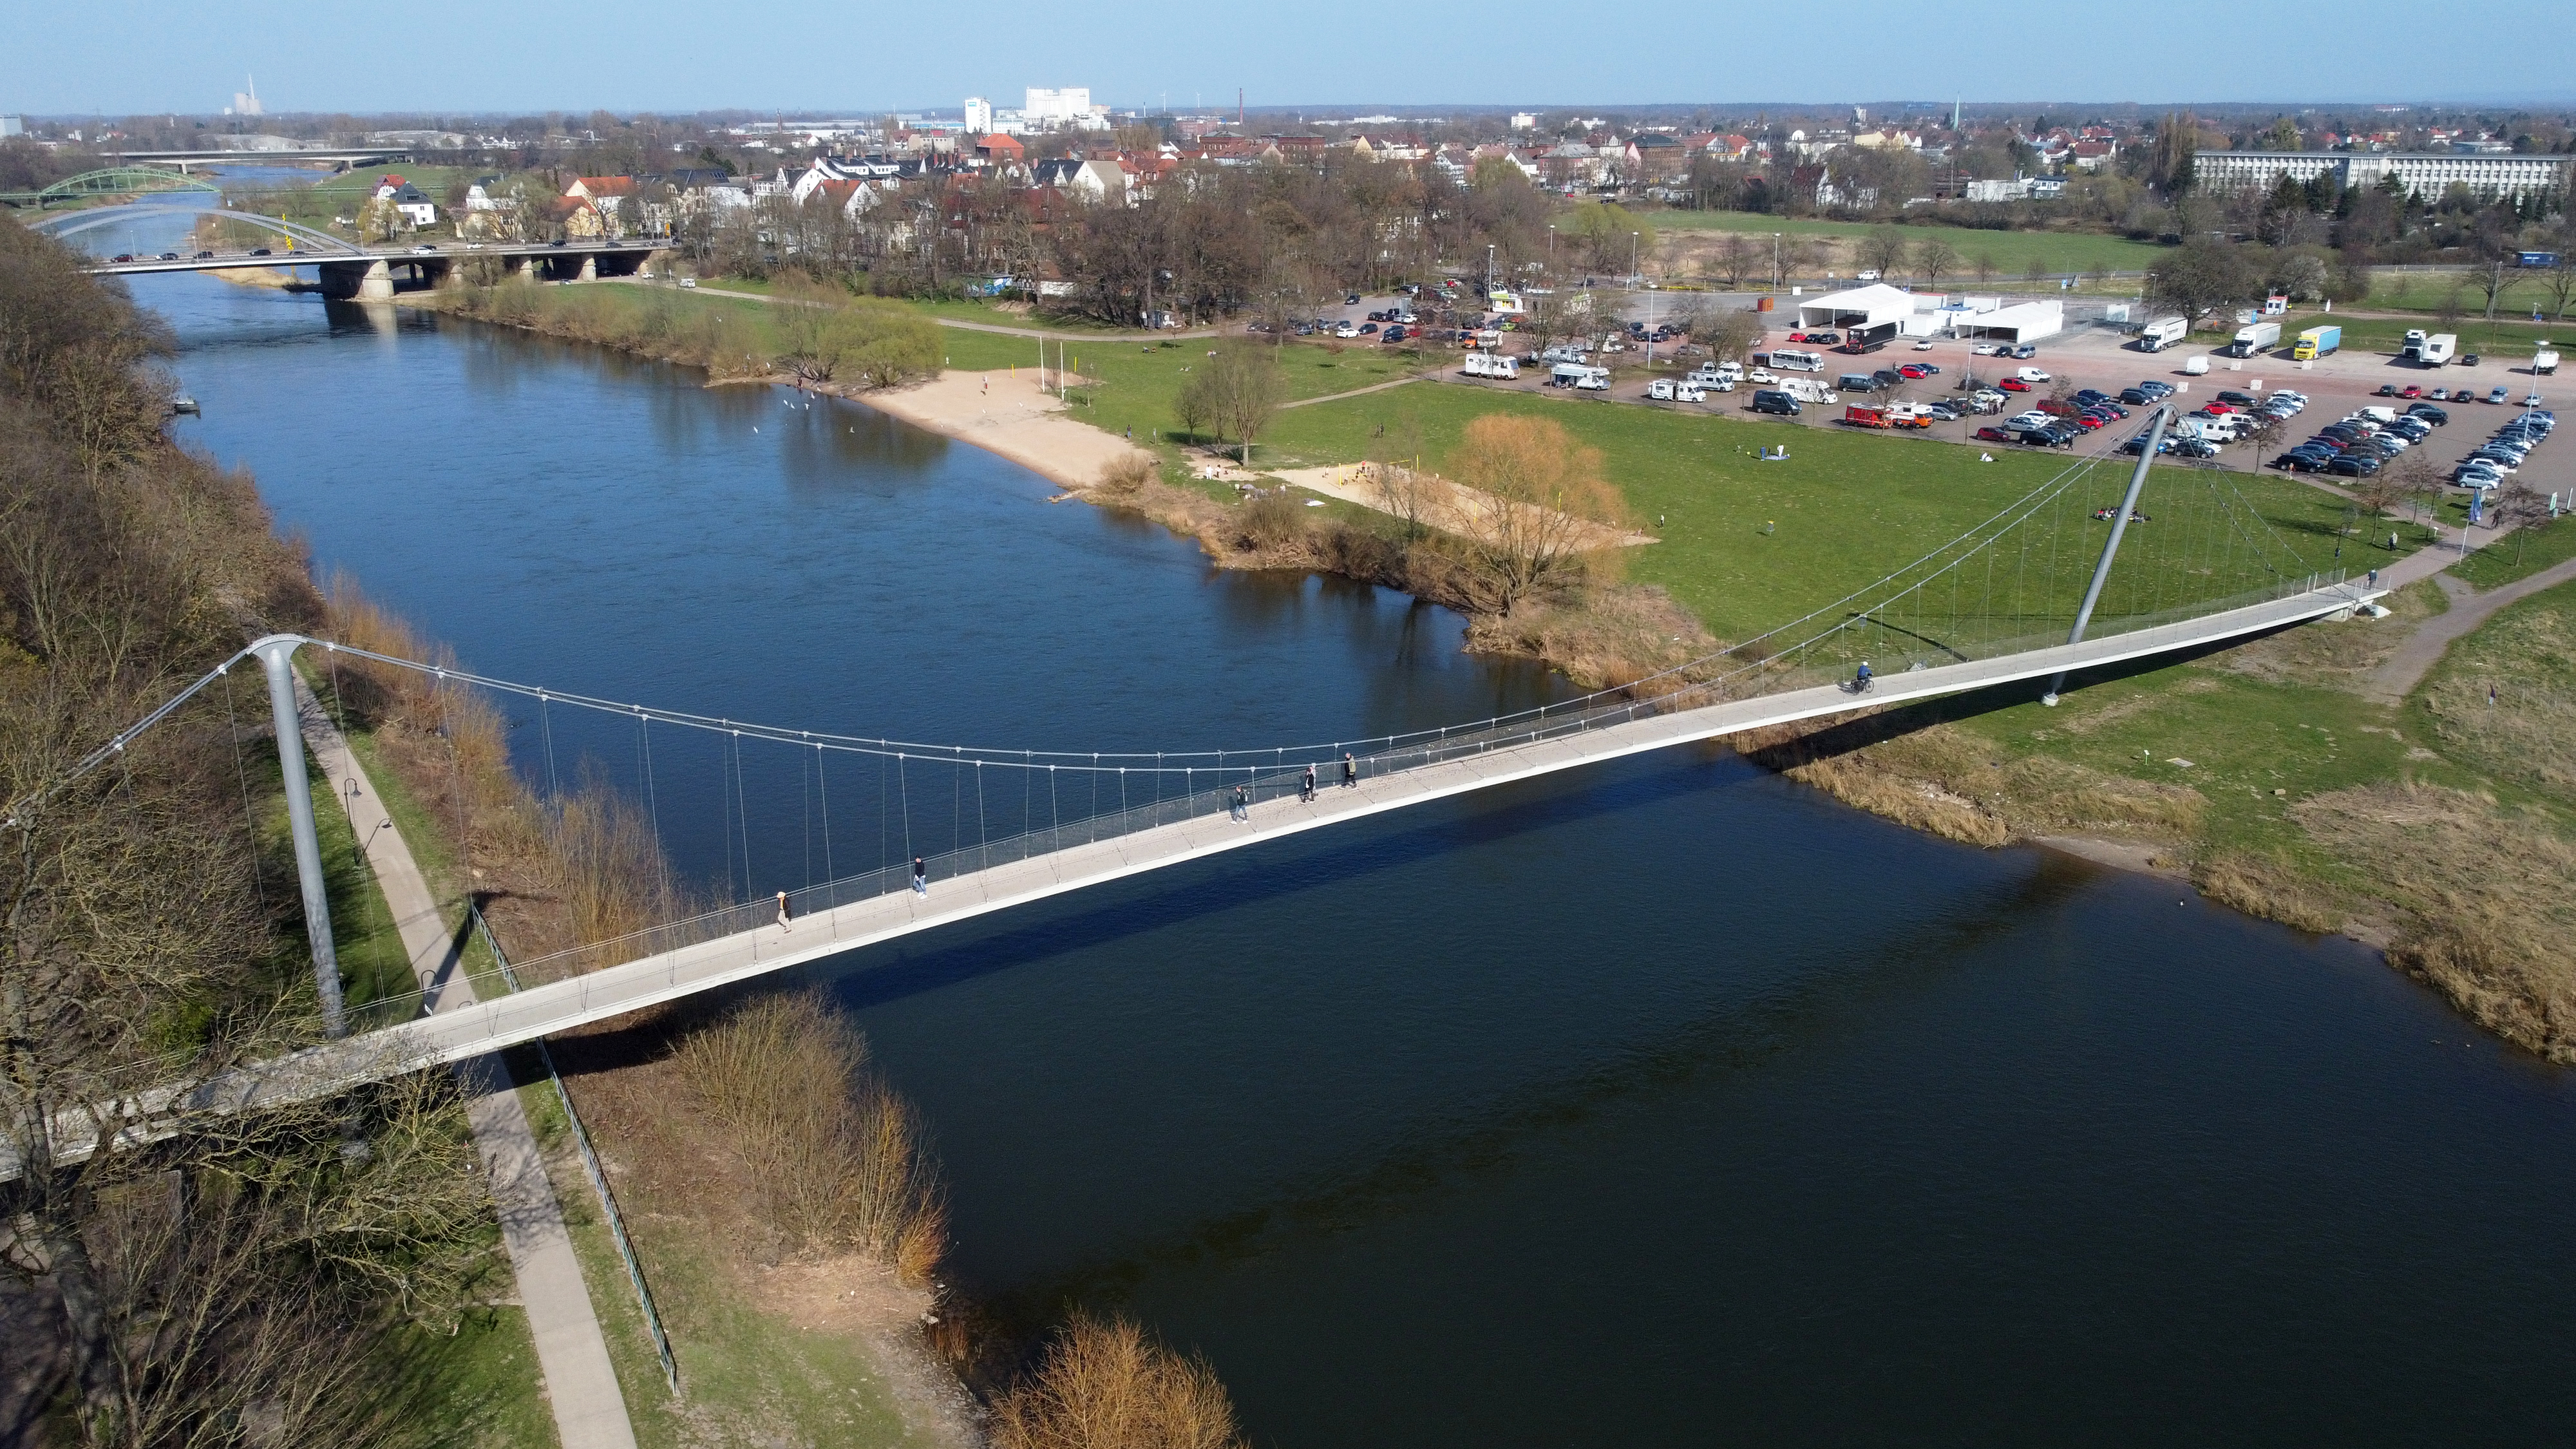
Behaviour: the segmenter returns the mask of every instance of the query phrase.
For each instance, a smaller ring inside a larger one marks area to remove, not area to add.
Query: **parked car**
[[[1754,392],[1749,408],[1752,412],[1798,417],[1801,405],[1785,391],[1766,389]]]
[[[2137,389],[2147,394],[2151,399],[2158,400],[2174,395],[2175,389],[2173,385],[2159,380],[2152,379],[2142,381]]]
[[[2024,367],[2017,370],[2016,375],[2020,380],[2027,383],[2046,383],[2052,381],[2051,375],[2044,370],[2034,367]]]
[[[1386,329],[1381,339],[1383,343],[1396,343],[1404,341],[1409,335],[1407,329],[1402,324],[1397,324]]]
[[[2449,400],[2450,391],[2447,387],[2437,386],[2427,391],[2424,395],[2426,399],[2437,402]]]
[[[2009,354],[2013,359],[2024,360],[2035,358],[2037,351],[2036,346],[2029,344],[2021,344],[2011,349]]]
[[[1909,363],[1901,366],[1895,370],[1904,378],[1911,380],[1921,380],[1929,375],[1921,365]]]
[[[2456,365],[2463,367],[2475,367],[2481,364],[2481,355],[2476,353],[2462,353],[2456,359]]]
[[[1865,283],[1871,283],[1879,281],[1882,277],[1880,271],[1876,269],[1863,269],[1855,274],[1855,280]]]
[[[2324,471],[2332,475],[2361,478],[2373,476],[2382,466],[2378,458],[2348,453],[2333,459]]]
[[[1973,435],[1974,440],[1996,442],[2014,442],[2017,438],[2000,427],[1991,425],[1978,428]]]
[[[2490,390],[2486,398],[2487,403],[2500,405],[2507,403],[2509,399],[2509,392],[2506,386],[2496,386]]]
[[[2133,387],[2123,390],[2119,395],[2119,401],[2134,406],[2149,406],[2153,400],[2143,389]]]
[[[2399,397],[2410,400],[2418,400],[2424,397],[2424,389],[2419,385],[2410,384],[2401,389],[2398,394]]]
[[[2010,377],[2000,380],[1998,386],[2003,390],[2009,392],[2029,392],[2033,390],[2031,384],[2018,377]]]
[[[1992,356],[2001,354],[2004,349],[1994,344],[1988,343],[1979,343],[1972,346],[1972,355],[1981,356]]]
[[[1912,350],[1917,351],[1930,351],[1934,349],[1934,345],[1929,339],[1917,340],[1913,345]]]
[[[2243,392],[2232,390],[2222,390],[2215,395],[2218,401],[2240,408],[2250,408],[2256,405],[2258,400]]]

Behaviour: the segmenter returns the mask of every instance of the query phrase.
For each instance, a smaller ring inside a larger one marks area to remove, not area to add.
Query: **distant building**
[[[264,114],[264,106],[256,94],[255,80],[246,74],[246,92],[235,93],[232,106],[227,114],[255,117]]]
[[[1536,129],[1538,121],[1537,113],[1513,113],[1510,118],[1509,126],[1512,131],[1524,131]]]
[[[964,102],[963,113],[964,117],[963,130],[968,136],[989,135],[994,130],[994,111],[990,101],[980,97],[969,97]]]
[[[417,228],[433,225],[437,219],[436,206],[415,186],[401,177],[389,174],[382,178],[374,193],[375,199],[391,203],[410,225]]]
[[[1107,129],[1107,109],[1092,104],[1088,87],[1056,89],[1027,88],[1021,115],[1025,124],[1034,129]]]
[[[18,137],[25,134],[23,117],[16,115],[0,115],[0,138]]]
[[[2521,200],[2537,194],[2567,194],[2570,158],[2563,155],[2472,155],[2459,153],[2203,151],[2193,159],[2194,185],[2213,191],[2269,190],[2284,176],[2303,184],[2321,174],[2332,174],[2345,189],[2376,187],[2391,178],[2409,194],[2435,199],[2457,183],[2479,198]]]

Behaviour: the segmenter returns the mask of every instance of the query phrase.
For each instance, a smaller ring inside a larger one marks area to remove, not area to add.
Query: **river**
[[[1707,749],[1668,752],[1447,801],[1174,869],[849,957],[821,978],[861,1013],[886,1069],[934,1123],[953,1189],[957,1272],[1011,1311],[1118,1307],[1213,1360],[1260,1445],[1906,1442],[2562,1440],[2576,1293],[2576,1092],[2569,1077],[2489,1041],[2363,948],[2233,916],[2174,886],[2031,850],[1980,851],[1905,832]],[[846,404],[731,388],[584,348],[186,277],[134,284],[178,329],[177,374],[205,411],[182,435],[255,473],[279,521],[480,670],[602,696],[849,732],[1044,748],[1246,747],[1469,718],[1562,692],[1540,672],[1462,656],[1458,618],[1372,588],[1213,571],[1189,544],[1051,493],[1028,472]],[[655,809],[684,870],[764,891],[822,869],[802,764],[761,761],[738,786],[750,850],[720,803],[722,757],[656,736]],[[527,770],[631,772],[638,741],[553,711],[514,736]],[[861,779],[830,778],[836,869],[896,851]]]

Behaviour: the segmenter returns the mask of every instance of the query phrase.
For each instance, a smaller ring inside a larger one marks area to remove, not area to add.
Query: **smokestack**
[[[1238,126],[1243,125],[1245,120],[1244,99],[1244,89],[1238,88]]]

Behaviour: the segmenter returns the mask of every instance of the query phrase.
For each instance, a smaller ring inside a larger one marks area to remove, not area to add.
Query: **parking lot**
[[[2267,465],[2285,449],[2365,405],[2406,410],[2408,400],[2376,395],[2383,384],[2474,388],[2481,401],[2438,403],[2450,416],[2420,447],[2446,478],[2536,391],[2548,406],[2554,381],[2494,357],[2475,367],[2424,368],[2381,354],[2349,350],[2305,365],[2275,356],[2240,359],[2218,356],[2199,343],[2147,354],[2111,328],[2088,328],[2041,341],[2031,360],[1976,356],[1968,343],[1940,337],[1925,347],[1903,338],[1863,357],[1823,350],[1828,363],[1821,374],[1779,373],[1831,383],[1838,375],[1927,362],[1940,368],[1938,375],[1861,398],[1845,396],[1833,405],[1808,404],[1797,419],[1752,414],[1750,383],[1731,393],[1710,391],[1700,403],[1649,401],[1646,375],[1621,376],[1605,393],[1548,388],[1545,369],[1525,360],[1519,381],[1464,379],[1452,361],[1439,375],[1461,385],[1510,388],[1687,411],[1722,413],[1779,426],[1837,427],[1847,403],[1960,403],[1964,383],[1989,385],[2023,366],[2048,372],[2051,382],[2011,396],[2003,413],[1896,432],[1893,436],[1994,448],[2018,445],[1975,441],[1975,430],[2035,405],[2060,382],[2115,395],[2150,378],[2170,383],[2186,412],[2228,390],[2259,396],[2282,387],[2306,394],[2310,405],[2263,441],[2228,444],[2217,459],[2221,466],[2249,470]],[[2576,446],[2535,449],[2515,479],[2537,491],[2576,497]],[[2132,420],[2103,428],[2075,444],[2076,452],[2108,451],[2135,432],[2145,410],[2131,406]],[[1788,327],[1779,324],[1758,347],[1789,346]],[[2183,369],[2193,357],[2208,357],[2209,372],[2194,377]],[[2497,406],[2481,400],[2497,385],[2508,389],[2509,403]],[[1642,354],[1631,352],[1594,359],[1623,365],[1642,361]],[[2350,482],[2302,473],[2324,486]],[[1628,309],[1642,318],[1645,306]]]

